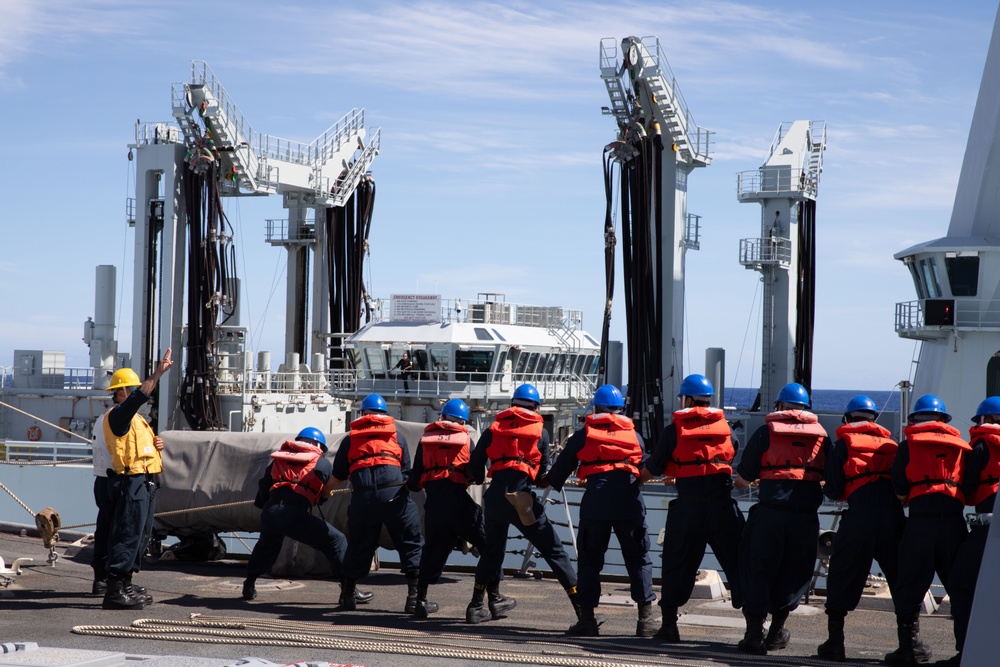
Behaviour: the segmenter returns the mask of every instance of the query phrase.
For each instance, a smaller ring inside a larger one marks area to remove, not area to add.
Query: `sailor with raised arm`
[[[114,514],[108,539],[107,572],[107,585],[103,603],[104,609],[141,609],[153,601],[144,588],[132,586],[132,575],[140,571],[142,558],[151,535],[158,477],[162,470],[161,450],[164,442],[137,411],[147,402],[161,377],[173,364],[169,347],[151,376],[142,382],[131,368],[121,368],[113,374],[109,388],[114,405],[105,415],[103,424],[105,445],[111,456],[111,466],[108,470],[108,493],[114,506]]]

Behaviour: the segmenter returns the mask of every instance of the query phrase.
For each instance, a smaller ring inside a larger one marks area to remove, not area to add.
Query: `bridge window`
[[[457,381],[474,382],[486,382],[492,363],[494,354],[494,350],[457,350],[455,354],[455,363],[456,377]]]
[[[429,348],[430,362],[430,370],[433,377],[442,380],[446,380],[449,368],[449,348],[446,346],[432,346]]]
[[[922,283],[920,274],[916,265],[911,261],[906,264],[911,273],[918,299],[927,299],[927,294]]]
[[[494,340],[490,333],[484,328],[479,327],[475,327],[474,331],[478,340],[485,341],[490,341]]]
[[[364,351],[367,364],[375,378],[384,378],[386,369],[385,358],[382,350],[378,347],[365,347]]]
[[[979,257],[975,256],[945,257],[945,265],[951,291],[953,297],[973,297],[977,295],[978,287]]]
[[[940,284],[938,278],[935,258],[933,256],[919,260],[923,280],[927,292],[928,298],[937,298],[941,296]]]

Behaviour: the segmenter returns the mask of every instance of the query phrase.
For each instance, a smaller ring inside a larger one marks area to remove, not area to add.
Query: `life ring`
[[[36,425],[33,425],[27,429],[27,439],[30,441],[39,441],[41,437],[41,431],[40,427]]]

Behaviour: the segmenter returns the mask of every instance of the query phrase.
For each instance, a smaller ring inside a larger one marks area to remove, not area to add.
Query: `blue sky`
[[[369,291],[378,296],[419,291],[469,299],[479,292],[502,292],[510,302],[582,309],[586,329],[598,335],[603,307],[603,146],[614,139],[613,121],[599,111],[609,101],[598,72],[600,38],[657,35],[698,125],[715,132],[713,165],[691,174],[688,211],[702,216],[701,250],[688,254],[686,372],[702,372],[705,347],[727,348],[727,386],[751,386],[759,382],[758,274],[738,265],[739,239],[759,235],[760,206],[736,201],[736,173],[760,166],[779,123],[799,119],[827,121],[828,143],[817,205],[818,273],[814,387],[883,390],[910,376],[916,348],[893,332],[894,303],[915,298],[912,282],[892,253],[945,234],[996,10],[994,2],[736,2],[710,1],[492,3],[478,2],[320,2],[158,3],[99,0],[0,1],[0,216],[4,251],[0,256],[0,366],[11,364],[14,349],[66,350],[68,365],[88,366],[82,323],[94,312],[94,265],[117,264],[120,281],[131,281],[131,236],[124,219],[132,180],[126,156],[135,121],[169,120],[171,83],[188,80],[191,59],[206,60],[258,132],[309,142],[350,109],[364,106],[368,125],[382,127],[382,149],[373,166],[377,192],[371,242]],[[264,219],[285,217],[279,197],[227,204],[247,293],[243,317],[254,329],[254,348],[281,357],[283,329],[284,253],[264,243]],[[121,349],[129,350],[131,295],[127,288],[119,315]],[[624,339],[625,318],[619,289],[612,334]]]

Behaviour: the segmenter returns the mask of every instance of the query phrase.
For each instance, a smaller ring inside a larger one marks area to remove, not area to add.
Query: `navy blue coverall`
[[[964,502],[940,493],[930,493],[908,499],[908,519],[899,546],[899,570],[896,588],[892,592],[897,617],[915,617],[920,613],[923,600],[932,583],[935,572],[950,595],[951,576],[959,549],[968,534],[963,514]],[[906,468],[910,461],[908,441],[904,439],[899,446],[892,470],[892,483],[896,495],[903,497],[909,496],[911,485],[906,476]]]
[[[906,521],[902,505],[896,496],[890,480],[883,477],[855,489],[846,500],[848,508],[843,511],[834,540],[827,578],[827,597],[825,605],[827,610],[846,613],[855,610],[861,598],[871,569],[873,560],[877,561],[891,591],[895,589],[899,568],[899,545]],[[837,439],[828,455],[824,471],[824,494],[836,502],[843,497],[846,481],[845,474],[848,452],[844,439]]]
[[[530,491],[531,481],[526,473],[509,468],[496,471],[489,486],[484,493],[486,547],[482,552],[475,574],[476,584],[488,585],[501,579],[509,526],[513,525],[537,550],[549,565],[557,579],[567,591],[576,590],[577,576],[569,557],[552,525],[547,518],[543,507],[532,491],[533,503],[532,510],[537,520],[532,526],[525,526],[521,524],[516,510],[506,498],[505,494],[509,492]],[[481,484],[485,482],[488,457],[486,451],[492,440],[492,431],[487,430],[481,436],[471,455],[468,467],[474,483]],[[549,467],[549,435],[544,429],[537,446],[541,456],[536,479],[545,476]]]
[[[402,433],[397,431],[397,441],[402,451],[401,466],[384,464],[361,468],[351,473],[349,466],[350,433],[343,439],[333,461],[333,475],[340,480],[351,479],[352,495],[348,510],[348,522],[349,538],[343,566],[344,579],[358,581],[369,574],[372,559],[377,549],[382,527],[385,526],[400,557],[401,570],[409,578],[417,578],[423,543],[421,532],[419,512],[405,484],[411,465],[407,442]]]
[[[680,477],[676,479],[677,498],[669,502],[663,541],[660,607],[670,610],[675,610],[687,603],[693,591],[698,570],[703,560],[707,546],[711,546],[713,554],[726,575],[733,607],[739,609],[743,604],[743,595],[739,572],[739,547],[745,524],[744,516],[732,496],[733,484],[731,474],[716,473],[702,476]],[[672,422],[663,430],[645,467],[654,476],[662,476],[677,444],[677,428]],[[738,452],[738,444],[734,440],[733,445]]]
[[[650,542],[646,521],[646,510],[640,484],[634,475],[624,469],[587,475],[585,491],[580,504],[578,527],[578,601],[581,607],[592,609],[597,608],[601,593],[600,577],[612,532],[616,535],[629,578],[631,598],[638,603],[655,601],[656,597],[652,587],[652,568],[649,552]],[[586,443],[586,430],[582,429],[575,432],[569,439],[548,473],[548,480],[554,489],[561,490],[567,478],[578,468],[579,460],[578,455]],[[643,462],[647,457],[642,438],[636,434],[643,451]]]
[[[819,526],[817,511],[823,500],[820,481],[762,479],[759,483],[758,502],[750,509],[739,550],[740,576],[743,592],[744,616],[762,617],[769,613],[782,613],[794,610],[810,585],[816,561]],[[736,471],[745,481],[759,480],[762,457],[770,445],[770,432],[765,424],[751,436]],[[829,449],[829,438],[825,438],[824,448]]]
[[[311,513],[312,503],[305,497],[286,485],[273,490],[272,465],[268,466],[259,482],[255,505],[262,509],[259,538],[250,556],[247,567],[248,578],[256,578],[269,571],[276,561],[286,537],[302,543],[320,552],[326,557],[334,578],[340,578],[342,565],[347,547],[347,540],[343,533],[322,518]],[[332,474],[332,465],[328,458],[319,457],[312,472],[325,484]]]
[[[466,486],[448,479],[427,481],[423,486],[426,493],[424,508],[424,544],[420,560],[418,584],[425,585],[437,583],[446,565],[449,556],[460,538],[483,554],[486,548],[486,543],[483,510],[469,495]],[[416,492],[421,489],[420,478],[423,473],[422,445],[418,444],[412,469],[408,477],[407,485],[410,490]]]
[[[108,476],[108,498],[113,507],[113,517],[108,538],[107,573],[114,577],[125,577],[140,571],[143,556],[152,533],[156,490],[159,485],[157,474],[114,474],[112,470]],[[112,433],[119,438],[127,434],[138,411],[150,398],[136,387],[123,402],[116,404],[107,414],[106,419]]]

